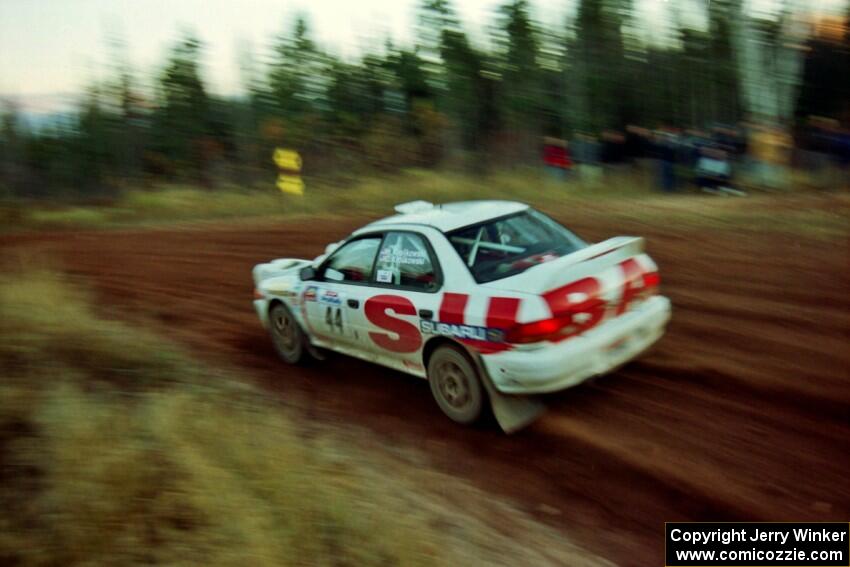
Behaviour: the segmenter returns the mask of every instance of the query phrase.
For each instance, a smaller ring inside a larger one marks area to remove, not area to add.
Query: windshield
[[[516,275],[535,265],[549,261],[568,254],[586,246],[584,242],[570,231],[540,212],[530,209],[521,213],[459,229],[446,235],[478,283],[482,283]]]

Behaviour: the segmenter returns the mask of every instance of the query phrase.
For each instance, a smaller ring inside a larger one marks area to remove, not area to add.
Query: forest
[[[414,45],[386,44],[351,61],[332,54],[314,40],[308,18],[294,16],[265,53],[246,53],[241,62],[243,94],[225,97],[210,92],[203,75],[204,33],[185,33],[176,38],[162,66],[142,74],[125,61],[119,40],[115,41],[109,79],[89,86],[71,115],[45,128],[29,128],[13,104],[4,104],[0,121],[0,198],[107,198],[129,187],[144,187],[161,182],[181,182],[214,190],[221,185],[268,186],[278,172],[271,155],[277,147],[295,148],[303,157],[304,175],[343,185],[361,176],[414,168],[458,170],[473,173],[541,164],[541,140],[623,131],[632,124],[644,128],[707,128],[756,122],[780,126],[793,135],[796,144],[805,144],[807,128],[813,119],[828,120],[846,136],[850,105],[850,29],[840,17],[816,20],[788,3],[774,14],[752,13],[741,0],[715,0],[706,5],[667,2],[672,27],[659,33],[635,15],[633,0],[580,0],[575,14],[560,24],[535,22],[528,0],[509,0],[497,8],[485,42],[468,35],[450,0],[426,0],[419,5]],[[694,27],[682,13],[701,9],[705,26]]]

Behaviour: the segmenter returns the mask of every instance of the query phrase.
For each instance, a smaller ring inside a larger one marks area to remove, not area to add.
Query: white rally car
[[[369,224],[339,243],[329,245],[325,253],[314,260],[280,259],[254,267],[254,307],[282,359],[295,364],[309,353],[321,359],[321,348],[337,351],[428,379],[435,401],[446,415],[460,424],[476,421],[489,401],[500,424],[508,431],[524,426],[540,412],[536,395],[562,390],[609,371],[639,355],[662,336],[671,311],[670,300],[658,294],[659,277],[655,263],[645,254],[643,238],[621,236],[590,245],[550,218],[522,203],[501,201],[472,201],[436,205],[419,201],[396,206],[398,214]]]

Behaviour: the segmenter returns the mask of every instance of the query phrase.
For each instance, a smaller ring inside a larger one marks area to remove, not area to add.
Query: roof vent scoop
[[[430,202],[422,200],[418,200],[395,205],[394,210],[401,214],[412,214],[427,211],[432,209],[436,206]]]

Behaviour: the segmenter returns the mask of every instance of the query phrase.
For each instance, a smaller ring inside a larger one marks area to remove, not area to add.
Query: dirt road
[[[664,520],[847,520],[850,516],[850,285],[847,240],[827,242],[780,234],[606,223],[604,219],[561,218],[590,240],[625,233],[643,234],[662,271],[662,289],[674,302],[674,315],[666,337],[654,351],[612,375],[549,398],[550,411],[531,428],[507,437],[491,426],[463,429],[443,418],[422,381],[348,358],[336,358],[306,369],[293,369],[278,361],[252,311],[250,269],[254,263],[275,257],[312,257],[367,219],[298,221],[282,227],[194,228],[138,232],[70,233],[0,238],[0,245],[45,249],[59,257],[67,270],[91,283],[109,306],[154,316],[175,336],[209,358],[239,366],[303,416],[303,422],[357,427],[383,447],[414,449],[422,454],[420,465],[467,478],[485,490],[510,499],[600,555],[623,565],[662,565]]]

